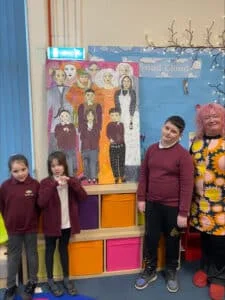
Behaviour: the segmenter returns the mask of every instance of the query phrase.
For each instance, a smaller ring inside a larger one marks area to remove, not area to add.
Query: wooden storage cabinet
[[[69,249],[70,258],[69,267],[70,276],[73,278],[78,278],[100,276],[107,276],[119,274],[138,273],[143,266],[142,259],[142,249],[144,230],[144,218],[138,218],[136,199],[136,195],[137,183],[125,183],[127,184],[109,185],[92,185],[84,187],[89,196],[86,202],[81,204],[80,210],[81,226],[81,233],[72,237],[70,242]],[[43,234],[40,232],[38,241],[40,265],[39,272],[39,281],[46,281],[46,276],[43,253],[44,249],[44,241]],[[56,279],[62,279],[62,271],[60,266],[58,253],[56,253],[54,269],[54,274]],[[164,264],[164,245],[162,240],[159,247],[159,260],[158,267],[162,268]]]

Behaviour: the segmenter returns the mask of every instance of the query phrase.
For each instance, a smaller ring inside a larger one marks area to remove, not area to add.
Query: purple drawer
[[[79,209],[80,223],[81,229],[97,229],[98,227],[99,212],[98,201],[98,196],[88,196],[87,200],[79,202]]]

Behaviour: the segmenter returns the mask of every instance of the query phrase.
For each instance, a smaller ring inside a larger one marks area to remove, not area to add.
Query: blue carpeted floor
[[[137,275],[131,275],[107,277],[87,279],[76,280],[76,286],[78,290],[81,294],[92,298],[82,298],[74,297],[73,300],[92,300],[90,299],[101,300],[158,300],[173,299],[192,300],[209,299],[208,294],[208,288],[199,289],[192,285],[192,276],[199,264],[193,263],[183,263],[182,268],[179,272],[180,285],[181,287],[177,293],[173,294],[169,293],[166,288],[164,279],[161,273],[159,273],[158,279],[147,288],[141,291],[137,291],[134,287],[134,282]],[[72,297],[59,297],[58,299],[63,300],[72,300]],[[38,297],[43,299],[47,297]],[[53,300],[53,298],[49,299],[49,300]]]
[[[98,278],[82,280],[77,281],[77,287],[83,294],[91,296],[98,300],[160,300],[171,299],[194,300],[200,300],[209,299],[208,294],[208,288],[199,289],[192,284],[192,276],[199,264],[193,263],[185,263],[179,273],[180,284],[181,288],[178,292],[174,294],[168,292],[165,286],[165,282],[163,277],[161,273],[159,275],[157,280],[144,290],[139,291],[134,288],[134,282],[137,276],[137,275],[116,276],[110,277]]]

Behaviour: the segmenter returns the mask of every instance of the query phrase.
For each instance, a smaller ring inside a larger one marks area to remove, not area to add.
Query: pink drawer
[[[107,239],[106,246],[106,267],[107,271],[115,271],[124,270],[137,269],[141,267],[141,240],[138,236],[137,238],[114,239],[108,240]]]

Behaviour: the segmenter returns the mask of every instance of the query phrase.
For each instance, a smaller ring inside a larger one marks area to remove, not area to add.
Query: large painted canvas
[[[134,182],[137,181],[140,162],[140,140],[138,86],[138,80],[139,72],[137,63],[93,62],[84,61],[80,62],[70,61],[56,61],[48,60],[46,64],[47,102],[48,130],[49,152],[59,150],[65,152],[69,168],[70,175],[75,175],[79,177],[83,184],[105,184]]]

